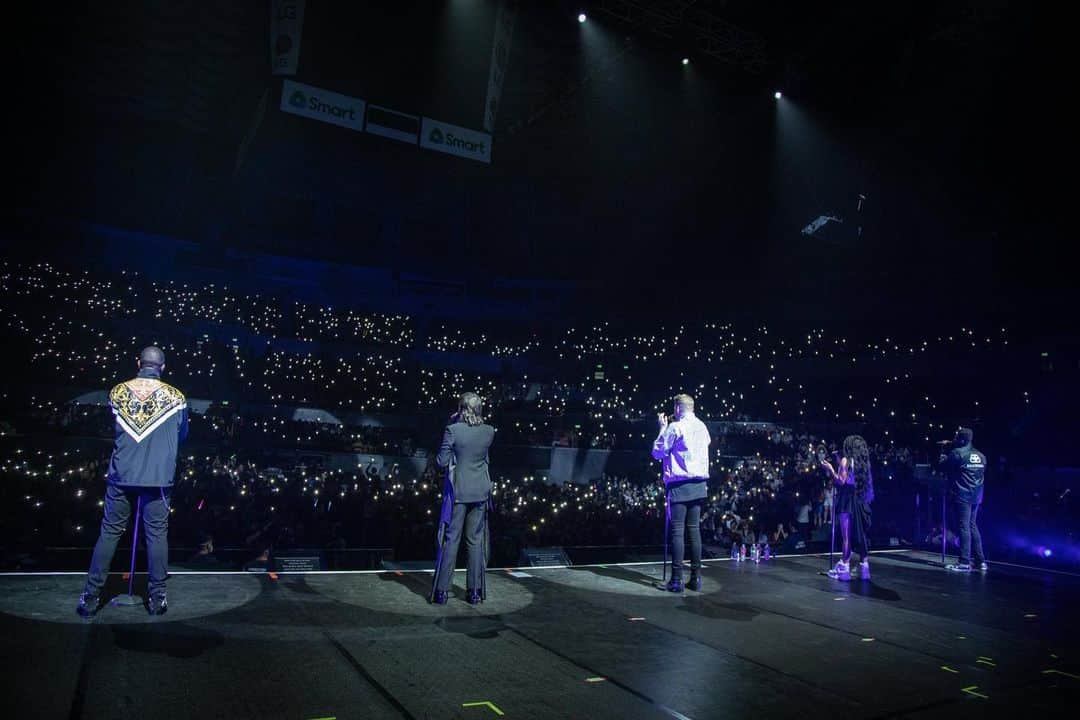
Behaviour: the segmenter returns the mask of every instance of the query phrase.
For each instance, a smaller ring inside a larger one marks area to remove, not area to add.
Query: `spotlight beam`
[[[635,47],[633,40],[628,36],[616,53],[600,60],[588,69],[587,73],[579,80],[575,81],[560,89],[554,97],[541,104],[526,117],[509,124],[507,131],[508,135],[513,135],[534,125],[552,109],[567,103],[579,93],[592,83],[594,79],[611,68]]]

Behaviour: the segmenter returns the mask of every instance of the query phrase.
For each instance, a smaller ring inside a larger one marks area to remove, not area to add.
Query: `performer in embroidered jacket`
[[[170,501],[175,472],[178,446],[187,436],[188,412],[185,395],[160,379],[165,366],[164,352],[152,345],[140,352],[137,377],[114,386],[109,396],[109,404],[115,417],[115,440],[108,471],[103,520],[84,589],[77,610],[84,618],[93,615],[100,606],[100,597],[118,541],[125,531],[134,505],[141,518],[148,554],[149,574],[149,612],[162,615],[167,609],[165,590],[168,551],[167,534]]]

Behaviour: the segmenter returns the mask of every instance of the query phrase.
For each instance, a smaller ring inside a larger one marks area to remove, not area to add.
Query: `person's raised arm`
[[[845,483],[851,478],[851,467],[849,459],[846,457],[841,457],[837,475],[838,482]]]
[[[940,471],[949,471],[956,463],[957,457],[955,453],[948,451],[944,451],[939,457],[937,465],[937,469]]]
[[[677,439],[677,432],[674,426],[669,423],[665,414],[660,413],[658,419],[660,426],[660,430],[652,449],[652,457],[658,460],[662,460],[668,456]]]

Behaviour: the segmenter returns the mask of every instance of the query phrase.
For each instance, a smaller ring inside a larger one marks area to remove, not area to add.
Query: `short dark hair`
[[[962,446],[970,445],[973,441],[973,430],[965,427],[959,427],[956,436],[956,441]]]
[[[159,348],[155,346],[148,346],[141,351],[139,358],[139,363],[140,367],[150,367],[159,369],[163,367],[165,363],[165,357],[163,351]]]

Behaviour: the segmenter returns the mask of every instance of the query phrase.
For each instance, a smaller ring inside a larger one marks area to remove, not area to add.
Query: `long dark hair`
[[[458,422],[462,422],[470,426],[476,426],[484,423],[483,413],[483,402],[480,396],[473,392],[466,392],[460,396],[459,400],[458,409],[455,418]]]
[[[850,465],[850,471],[853,475],[856,495],[866,498],[869,503],[873,497],[873,488],[872,473],[868,447],[864,438],[859,435],[850,435],[843,441],[843,453]]]

